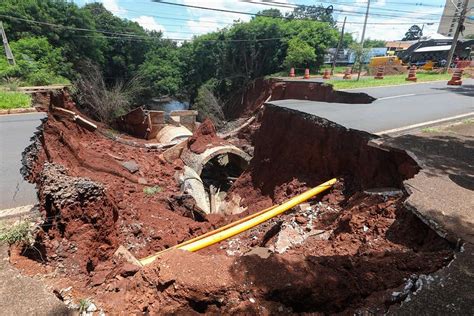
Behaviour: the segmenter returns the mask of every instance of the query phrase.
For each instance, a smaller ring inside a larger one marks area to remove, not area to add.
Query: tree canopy
[[[327,49],[336,45],[340,35],[335,25],[331,10],[321,6],[299,6],[292,13],[284,15],[278,10],[272,9],[262,11],[248,22],[236,21],[233,25],[218,31],[198,36],[179,45],[171,40],[164,39],[161,33],[148,31],[135,22],[115,16],[99,3],[91,3],[80,7],[71,2],[59,0],[3,0],[0,4],[0,11],[11,46],[18,63],[15,67],[9,66],[5,59],[0,59],[0,77],[14,76],[26,81],[39,82],[41,78],[69,79],[74,80],[84,68],[84,63],[93,62],[101,68],[105,82],[111,84],[138,76],[144,83],[148,97],[164,95],[185,95],[192,100],[197,97],[199,88],[205,85],[200,94],[202,100],[204,93],[215,93],[216,98],[226,99],[241,90],[249,82],[257,78],[283,71],[290,67],[304,67],[319,68],[323,62],[323,56]],[[354,41],[349,33],[343,37],[343,47],[347,47]],[[33,74],[39,78],[32,80]]]
[[[405,34],[404,39],[403,37],[402,41],[409,41],[416,40],[420,39],[423,34],[422,29],[417,25],[412,25]]]

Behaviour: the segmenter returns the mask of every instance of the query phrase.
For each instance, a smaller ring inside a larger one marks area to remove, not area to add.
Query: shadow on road
[[[472,97],[474,96],[474,85],[464,85],[456,87],[450,86],[449,86],[442,88],[432,88],[435,90],[448,91],[454,93]]]
[[[404,135],[396,138],[391,138],[384,140],[389,144],[396,147],[406,149],[414,153],[424,166],[425,171],[429,174],[435,175],[444,174],[451,175],[450,179],[461,186],[472,190],[474,178],[474,139],[472,138],[458,136],[436,135],[423,136],[413,135]]]

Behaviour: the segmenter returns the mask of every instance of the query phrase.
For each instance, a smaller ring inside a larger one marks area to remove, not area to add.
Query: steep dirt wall
[[[249,115],[261,106],[271,96],[270,100],[278,100],[289,99],[319,101],[333,103],[364,104],[374,102],[374,98],[365,93],[361,93],[347,92],[334,90],[332,85],[319,82],[291,81],[284,81],[277,79],[257,79],[248,85],[243,94],[235,96],[228,102],[224,110],[228,119],[234,119],[243,116]]]
[[[344,178],[345,188],[354,191],[364,189],[382,187],[394,187],[401,188],[403,180],[411,177],[418,172],[419,168],[415,161],[403,151],[385,151],[368,145],[368,141],[377,137],[365,132],[349,129],[325,119],[297,111],[266,104],[260,128],[254,136],[255,148],[254,156],[247,171],[234,185],[233,191],[244,197],[244,203],[249,206],[255,205],[255,201],[264,197],[279,201],[288,196],[299,187],[315,186],[333,177]]]

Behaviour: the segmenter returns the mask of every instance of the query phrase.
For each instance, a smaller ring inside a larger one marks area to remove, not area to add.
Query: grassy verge
[[[2,91],[0,91],[0,109],[6,109],[23,108],[27,108],[31,106],[31,96],[27,94],[18,92]]]
[[[352,74],[355,79],[349,80],[329,80],[326,82],[333,85],[335,89],[349,89],[380,86],[410,84],[411,82],[404,79],[408,76],[404,74],[398,75],[394,75],[386,76],[381,80],[374,79],[373,77],[361,77],[360,81],[356,81],[357,75]],[[425,73],[417,73],[418,82],[426,82],[440,80],[448,80],[451,78],[451,74]]]

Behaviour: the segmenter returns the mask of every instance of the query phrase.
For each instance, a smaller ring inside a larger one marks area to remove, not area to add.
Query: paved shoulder
[[[36,194],[34,186],[24,181],[20,173],[21,163],[21,155],[23,151],[30,143],[30,139],[41,122],[41,119],[46,115],[43,113],[32,113],[28,114],[22,114],[4,115],[0,116],[0,209],[9,208],[36,203]]]

